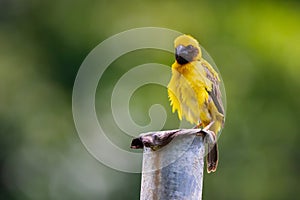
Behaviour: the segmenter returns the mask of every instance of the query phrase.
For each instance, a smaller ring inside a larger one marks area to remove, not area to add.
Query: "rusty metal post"
[[[159,149],[154,151],[153,148],[144,146],[143,161],[143,167],[141,189],[140,200],[169,200],[173,199],[184,200],[197,200],[202,199],[202,190],[203,176],[205,149],[203,141],[203,137],[192,135],[181,135],[176,137],[167,145]],[[158,138],[155,136],[154,140]]]

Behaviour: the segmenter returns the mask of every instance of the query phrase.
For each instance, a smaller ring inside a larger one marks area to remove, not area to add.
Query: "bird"
[[[222,100],[222,95],[220,89],[220,79],[219,75],[208,61],[203,58],[199,43],[193,36],[184,34],[177,37],[174,42],[175,50],[175,61],[172,65],[172,74],[168,86],[168,95],[173,113],[177,111],[179,120],[187,119],[186,120],[196,126],[193,128],[203,128],[207,133],[211,133],[214,140],[210,143],[208,143],[208,153],[206,158],[207,172],[210,173],[216,171],[218,164],[218,154],[217,137],[224,125],[225,120],[224,113],[224,108]]]

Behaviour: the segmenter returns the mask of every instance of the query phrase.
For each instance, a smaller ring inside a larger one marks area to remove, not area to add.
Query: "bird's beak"
[[[175,50],[175,55],[176,61],[180,64],[185,64],[193,60],[193,54],[190,54],[188,50],[185,46],[181,45],[178,45]]]
[[[186,58],[188,55],[189,54],[185,46],[181,45],[177,46],[175,51],[176,55],[181,57]]]

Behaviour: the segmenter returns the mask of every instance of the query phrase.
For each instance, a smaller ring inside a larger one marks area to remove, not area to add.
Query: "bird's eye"
[[[189,45],[185,48],[190,49],[194,48],[193,47],[192,45]]]

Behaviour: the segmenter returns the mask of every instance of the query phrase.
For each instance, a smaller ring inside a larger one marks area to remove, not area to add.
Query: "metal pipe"
[[[203,138],[204,137],[186,134],[188,135],[180,135],[176,137],[168,144],[157,150],[153,149],[154,148],[144,146],[143,159],[143,165],[141,189],[140,200],[172,200],[176,199],[181,200],[202,200],[203,173],[204,165],[205,147],[203,142]],[[160,140],[155,136],[153,140]]]

